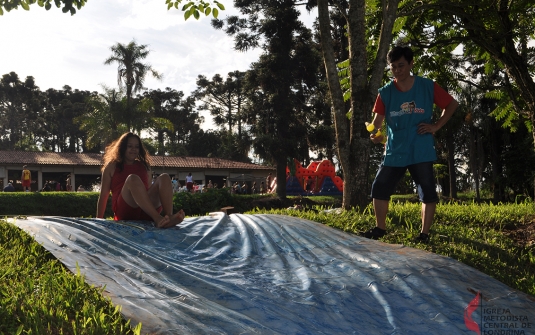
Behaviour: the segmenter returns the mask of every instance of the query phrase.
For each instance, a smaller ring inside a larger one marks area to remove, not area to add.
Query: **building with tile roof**
[[[47,181],[60,182],[64,191],[69,177],[73,192],[81,184],[86,190],[100,183],[102,154],[90,153],[29,152],[25,151],[0,151],[0,178],[1,188],[11,180],[14,186],[21,189],[20,178],[24,164],[32,174],[32,191],[42,190]],[[196,183],[203,184],[210,180],[220,186],[230,186],[230,182],[241,179],[245,182],[256,180],[264,180],[267,175],[275,172],[275,168],[256,164],[233,161],[219,158],[197,157],[151,156],[151,162],[152,172],[156,174],[167,173],[184,184],[186,174],[191,173]]]

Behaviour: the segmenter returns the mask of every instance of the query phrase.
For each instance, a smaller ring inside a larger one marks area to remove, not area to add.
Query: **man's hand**
[[[434,124],[420,123],[418,126],[417,134],[423,134],[430,133],[434,135],[436,131],[440,130],[439,129],[438,125]]]
[[[383,141],[385,140],[385,136],[381,134],[382,135],[377,136],[374,134],[370,134],[370,138],[373,143],[375,144],[379,144],[381,143],[383,144],[387,141]]]

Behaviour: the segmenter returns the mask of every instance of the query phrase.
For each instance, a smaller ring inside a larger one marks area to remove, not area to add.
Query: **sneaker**
[[[416,243],[423,243],[428,244],[430,239],[429,234],[421,233],[420,234],[415,240]]]
[[[374,227],[374,228],[364,232],[360,232],[360,236],[366,237],[367,238],[376,240],[386,235],[386,230],[376,227]]]

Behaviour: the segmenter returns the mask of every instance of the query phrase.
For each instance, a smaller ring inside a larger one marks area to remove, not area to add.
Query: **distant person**
[[[257,191],[256,182],[255,180],[252,185],[251,190],[252,194],[256,194]]]
[[[265,188],[264,181],[262,181],[260,185],[260,190],[259,190],[261,195],[263,195],[265,192]]]
[[[174,176],[172,179],[173,193],[178,193],[179,191],[180,185],[178,181]]]
[[[86,190],[83,185],[79,185],[78,189],[77,187],[77,192],[85,192]]]
[[[272,177],[272,173],[269,173],[266,179],[267,188],[267,192],[270,192],[271,191]]]
[[[50,183],[51,182],[47,180],[44,185],[42,189],[42,191],[43,191],[47,192],[52,190],[52,188]]]
[[[10,182],[4,187],[3,192],[14,192],[15,190],[15,189],[12,183]]]
[[[242,193],[244,194],[248,194],[248,187],[246,183],[244,182],[243,182],[242,186],[241,190],[242,188]]]
[[[214,186],[211,180],[210,179],[207,185],[207,188],[210,189],[214,188]]]
[[[67,177],[66,182],[66,186],[65,190],[69,192],[73,191],[73,188],[71,184],[71,177],[70,173]]]
[[[27,165],[24,165],[23,168],[21,178],[21,182],[23,190],[23,192],[30,192],[31,188],[31,172],[27,169]]]
[[[194,181],[193,183],[193,178],[191,173],[189,173],[186,177],[185,181],[186,183],[186,187],[189,193],[193,191]]]
[[[103,160],[100,194],[97,206],[97,218],[103,218],[110,192],[112,193],[112,205],[115,220],[151,220],[160,228],[169,228],[177,225],[183,221],[185,215],[183,209],[173,214],[173,196],[171,180],[168,174],[164,173],[158,176],[153,184],[149,185],[151,179],[150,158],[138,135],[128,132],[110,144],[106,149]]]
[[[61,191],[62,189],[61,183],[60,182],[56,182],[55,190],[57,191]]]

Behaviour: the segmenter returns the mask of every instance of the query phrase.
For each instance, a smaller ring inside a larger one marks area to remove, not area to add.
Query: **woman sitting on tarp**
[[[147,220],[154,221],[157,227],[164,228],[173,227],[183,221],[185,215],[183,209],[174,214],[172,198],[173,194],[171,179],[168,174],[160,174],[153,183],[149,185],[151,179],[150,158],[138,135],[131,133],[126,133],[109,145],[106,149],[103,159],[101,190],[97,206],[97,217],[103,219],[110,191],[112,195],[112,207],[115,220]],[[163,209],[163,215],[159,214]]]

